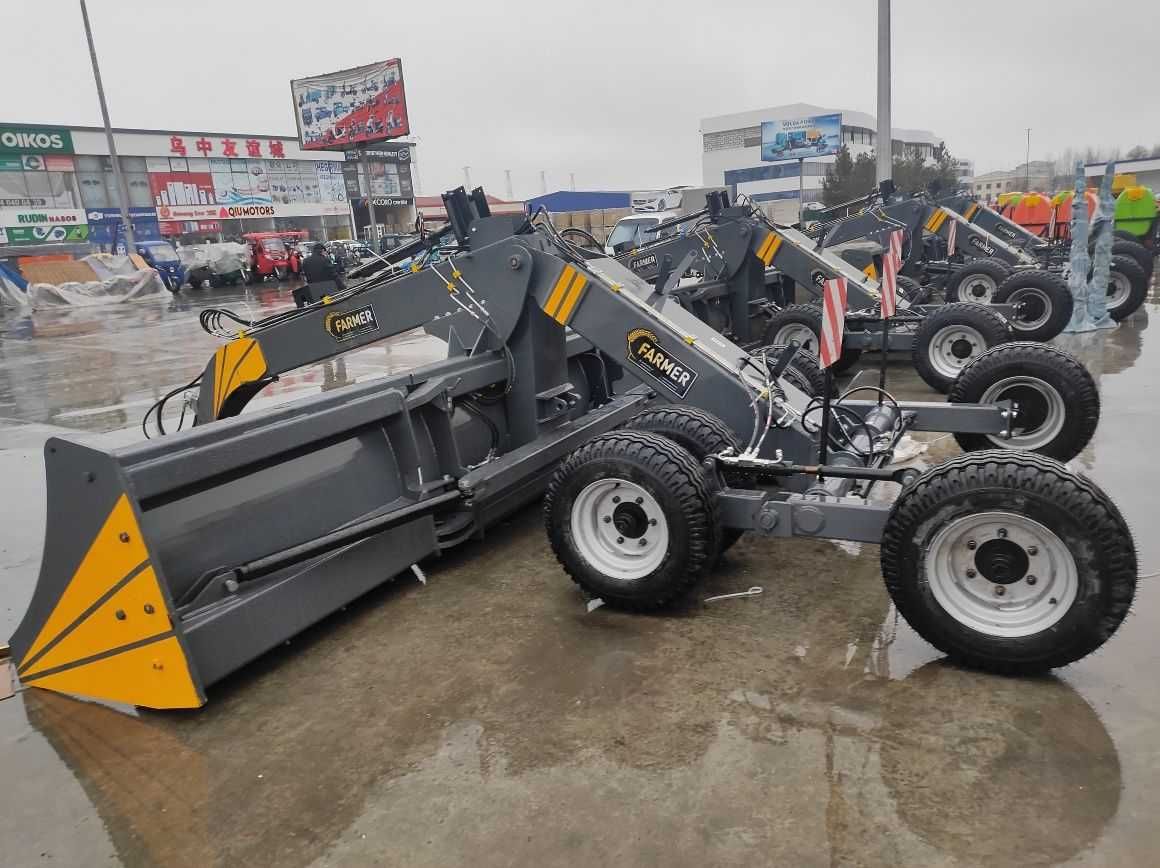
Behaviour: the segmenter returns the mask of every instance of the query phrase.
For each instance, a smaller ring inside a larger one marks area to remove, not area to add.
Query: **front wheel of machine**
[[[912,361],[917,372],[926,383],[937,391],[945,393],[951,388],[961,371],[986,350],[1009,341],[1011,337],[1007,321],[992,309],[984,305],[971,303],[952,303],[939,307],[923,319],[915,333],[912,349]]]
[[[900,291],[903,297],[911,304],[925,304],[929,302],[931,293],[930,287],[921,285],[918,281],[913,278],[903,275],[898,275],[896,279]]]
[[[1024,453],[989,451],[961,456],[927,471],[900,494],[887,520],[882,539],[881,562],[887,590],[902,616],[922,637],[960,664],[1004,674],[1034,674],[1075,662],[1103,645],[1126,617],[1135,594],[1137,563],[1132,534],[1115,506],[1097,486],[1050,459]]]
[[[769,321],[763,336],[763,344],[784,346],[794,342],[816,357],[819,351],[822,322],[822,309],[820,305],[805,304],[803,305],[792,305],[775,312]],[[858,362],[861,354],[860,348],[843,348],[841,356],[833,366],[834,373],[844,372]]]
[[[826,380],[825,374],[816,355],[805,349],[799,348],[782,376],[809,397],[819,397],[825,394]],[[752,354],[764,353],[769,361],[775,360],[785,348],[784,345],[776,344],[756,350]],[[831,386],[831,397],[837,397],[837,388]]]
[[[1009,323],[1017,339],[1030,341],[1047,341],[1061,333],[1071,319],[1074,302],[1067,284],[1057,273],[1039,269],[1017,270],[999,286],[993,297],[995,303],[1020,304],[1019,312]]]
[[[1073,356],[1052,346],[1029,342],[1013,342],[996,347],[981,355],[963,370],[948,396],[949,403],[970,404],[989,404],[1011,400],[1018,408],[1009,439],[996,434],[955,433],[955,438],[964,452],[1000,448],[1039,453],[1060,461],[1067,461],[1079,454],[1092,438],[1099,422],[1100,400],[1097,384],[1088,370]]]
[[[1107,313],[1114,321],[1119,322],[1139,309],[1147,295],[1149,278],[1132,257],[1123,255],[1115,255],[1111,258],[1107,296]]]
[[[688,591],[713,564],[720,547],[721,528],[716,501],[697,462],[688,451],[662,435],[646,431],[618,430],[599,436],[577,449],[560,465],[549,484],[544,503],[544,518],[551,546],[564,569],[585,592],[617,608],[649,610],[671,603]]]

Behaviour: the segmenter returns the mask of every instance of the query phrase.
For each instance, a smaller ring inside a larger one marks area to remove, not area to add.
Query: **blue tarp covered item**
[[[1101,190],[1094,224],[1096,236],[1094,267],[1092,257],[1088,254],[1089,224],[1088,204],[1085,195],[1086,179],[1082,162],[1076,162],[1075,196],[1072,207],[1069,286],[1074,302],[1072,317],[1064,331],[1068,334],[1116,327],[1106,311],[1106,296],[1111,255],[1114,205],[1111,193],[1111,184],[1114,173],[1114,162],[1108,163]],[[1089,267],[1092,271],[1089,279]]]
[[[13,283],[22,290],[27,289],[27,283],[21,274],[17,270],[13,269],[3,262],[0,262],[0,276]]]
[[[526,203],[527,212],[532,215],[542,206],[552,213],[558,213],[623,208],[630,208],[631,192],[609,191],[558,191],[530,199]]]

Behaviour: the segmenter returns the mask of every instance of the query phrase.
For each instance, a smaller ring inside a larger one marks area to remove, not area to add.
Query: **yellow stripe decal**
[[[979,209],[978,203],[971,203],[966,212],[964,216],[968,221],[972,219]]]
[[[556,314],[555,319],[562,324],[567,324],[584,291],[588,281],[582,274],[577,274],[576,279],[573,281],[572,286]]]
[[[771,232],[758,248],[757,255],[759,259],[763,259],[768,248],[775,236]]]
[[[544,306],[544,311],[550,316],[555,316],[556,311],[565,294],[565,291],[575,275],[576,271],[572,265],[566,265],[557,281]]]
[[[933,233],[938,231],[947,218],[946,212],[941,208],[935,212],[927,223],[926,228],[929,231]]]
[[[765,251],[761,254],[761,258],[764,264],[768,267],[771,263],[779,250],[782,243],[782,238],[775,234],[771,234],[771,240],[765,247]]]

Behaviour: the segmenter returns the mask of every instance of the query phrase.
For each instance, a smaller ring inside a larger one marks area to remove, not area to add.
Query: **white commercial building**
[[[770,211],[778,219],[796,219],[799,207],[799,182],[804,203],[820,201],[823,181],[829,164],[837,158],[832,156],[811,158],[805,161],[763,162],[761,158],[761,123],[772,121],[783,121],[833,114],[841,114],[841,140],[853,156],[874,150],[876,143],[876,121],[874,116],[858,111],[830,108],[802,103],[785,105],[701,119],[703,143],[702,164],[704,186],[727,184],[737,193],[745,193],[755,201],[770,203]],[[898,128],[892,128],[893,153],[900,154],[914,147],[926,158],[930,158],[942,139],[930,131]]]

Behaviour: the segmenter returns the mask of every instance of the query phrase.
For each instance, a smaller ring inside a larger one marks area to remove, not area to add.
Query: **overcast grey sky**
[[[876,0],[834,0],[824,3],[765,0],[664,0],[585,3],[436,0],[432,2],[253,0],[88,0],[114,126],[294,135],[289,79],[399,56],[403,65],[424,195],[462,183],[464,165],[472,166],[472,180],[503,196],[505,168],[511,168],[517,197],[539,193],[539,170],[547,170],[549,189],[566,188],[574,171],[578,189],[627,189],[700,182],[700,117],[800,101],[874,113]],[[1160,5],[1154,0],[894,0],[894,126],[932,129],[957,155],[975,160],[978,172],[1011,167],[1024,158],[1026,127],[1032,127],[1032,159],[1043,158],[1069,147],[1160,144]],[[75,0],[3,0],[0,7],[2,102],[0,121],[95,125],[100,118],[78,8]],[[1080,117],[1069,117],[1072,95]]]

